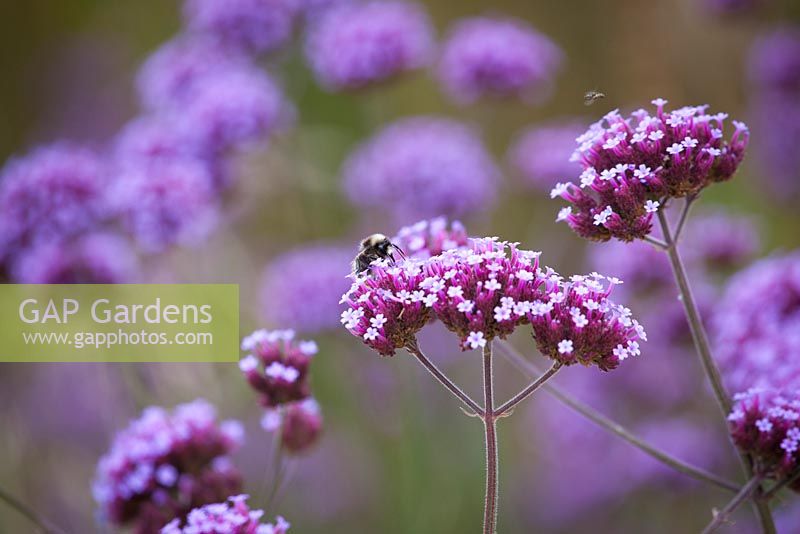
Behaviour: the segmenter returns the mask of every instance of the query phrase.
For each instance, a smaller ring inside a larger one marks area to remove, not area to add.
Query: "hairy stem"
[[[710,534],[715,531],[723,525],[727,519],[742,503],[751,498],[760,486],[761,480],[761,476],[755,476],[746,483],[732,500],[720,511],[716,511],[713,520],[703,529],[702,534]]]
[[[485,431],[486,453],[486,471],[487,469],[483,534],[495,534],[497,521],[498,481],[498,458],[496,428],[496,417],[494,413],[493,384],[492,357],[492,342],[488,342],[483,349],[483,386],[485,403],[483,418]]]
[[[687,463],[661,450],[638,437],[621,425],[570,395],[551,383],[545,383],[542,388],[558,400],[599,426],[621,438],[657,460],[681,473],[701,481],[709,483],[726,490],[735,492],[740,489],[737,484],[705,470]],[[521,355],[515,348],[505,341],[499,341],[498,345],[501,349],[501,353],[518,369],[530,377],[538,376],[542,372]]]
[[[510,412],[518,404],[524,400],[543,385],[561,369],[562,365],[560,362],[554,362],[552,366],[543,374],[532,383],[511,399],[494,411],[496,417],[500,417]]]
[[[481,416],[483,415],[483,410],[475,401],[453,382],[431,361],[427,357],[420,349],[416,340],[408,344],[406,348],[431,374],[438,381],[456,397],[460,400],[475,414]]]
[[[710,344],[697,307],[678,249],[678,241],[674,238],[663,210],[658,210],[658,217],[664,239],[668,246],[666,250],[679,291],[694,343],[706,375],[710,383],[725,422],[732,408],[732,402],[723,384],[720,371],[711,353]],[[776,530],[768,504],[762,500],[758,499],[753,501],[764,534],[774,534]],[[748,455],[739,454],[745,476],[752,476],[754,472],[752,459]],[[678,229],[683,229],[693,199],[687,199],[681,217]],[[761,497],[762,491],[759,481],[755,490],[757,496]]]
[[[672,236],[672,240],[677,243],[679,239],[684,227],[687,220],[690,209],[693,203],[696,198],[697,197],[693,195],[686,197],[684,205],[680,215],[678,223],[674,232]]]
[[[64,531],[54,526],[46,519],[41,516],[29,506],[22,502],[2,488],[0,488],[0,501],[2,501],[32,522],[42,534],[64,534]]]

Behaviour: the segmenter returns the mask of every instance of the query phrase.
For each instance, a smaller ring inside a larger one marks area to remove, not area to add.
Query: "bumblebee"
[[[357,276],[368,270],[372,262],[379,259],[390,259],[394,261],[393,251],[397,251],[402,258],[406,257],[404,251],[399,247],[393,243],[383,234],[376,233],[365,238],[361,241],[358,253],[352,263],[353,274]]]

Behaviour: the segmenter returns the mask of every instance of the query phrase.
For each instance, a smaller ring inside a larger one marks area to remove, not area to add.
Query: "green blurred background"
[[[501,162],[509,143],[523,127],[551,118],[580,115],[595,120],[614,107],[633,109],[660,95],[675,105],[710,104],[713,109],[747,120],[746,52],[754,37],[785,20],[800,18],[800,3],[768,1],[741,17],[722,17],[706,13],[698,0],[544,1],[425,2],[440,33],[459,17],[490,12],[522,17],[565,49],[567,60],[551,100],[538,107],[494,102],[461,109],[448,103],[424,71],[360,95],[327,95],[317,87],[303,63],[299,44],[279,54],[281,78],[300,115],[297,128],[238,162],[240,181],[226,202],[228,219],[203,248],[172,253],[147,266],[152,280],[241,283],[243,335],[261,325],[255,300],[260,272],[269,258],[298,244],[323,240],[349,243],[371,231],[393,232],[377,213],[356,214],[339,189],[338,166],[354,145],[381,125],[403,115],[439,113],[479,126],[489,147]],[[318,451],[293,463],[293,479],[274,509],[291,520],[297,533],[475,533],[483,515],[483,433],[479,421],[462,416],[454,402],[405,355],[382,361],[345,332],[317,338],[321,348],[313,373],[313,386],[326,418],[326,434]],[[243,419],[248,428],[247,445],[236,458],[256,505],[264,501],[263,479],[268,476],[271,440],[258,426],[259,410],[235,365],[0,365],[0,484],[73,533],[97,531],[89,486],[97,459],[107,448],[111,436],[148,404],[170,406],[202,396],[218,404],[221,416]],[[158,0],[34,0],[15,2],[0,3],[0,158],[4,160],[37,144],[63,138],[102,144],[138,111],[132,79],[140,62],[179,28],[179,2]],[[545,253],[547,263],[564,272],[582,272],[585,243],[553,220],[558,207],[541,193],[529,190],[506,172],[496,210],[465,223],[472,234],[498,235]],[[703,526],[711,505],[723,506],[727,496],[715,490],[692,486],[683,493],[667,490],[635,495],[563,527],[542,527],[540,532],[693,532]],[[795,248],[800,242],[798,207],[777,204],[764,193],[752,157],[731,183],[709,189],[701,202],[756,215],[763,230],[764,251]],[[540,438],[534,419],[522,415],[501,422],[501,533],[530,532],[534,528],[519,479],[520,465],[536,465],[529,443]],[[434,357],[476,396],[480,364],[471,352],[461,356],[454,342]],[[0,502],[0,533],[30,532],[30,525]],[[506,397],[524,384],[524,377],[499,363],[499,395]],[[587,89],[601,89],[608,97],[588,109],[581,100]],[[604,450],[586,450],[602,465]]]

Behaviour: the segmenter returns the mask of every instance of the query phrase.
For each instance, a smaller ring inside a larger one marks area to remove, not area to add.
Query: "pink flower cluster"
[[[262,421],[262,427],[268,431],[280,431],[281,445],[292,452],[300,452],[308,448],[316,442],[322,432],[322,419],[318,405],[312,397],[308,381],[310,364],[319,347],[312,341],[297,341],[293,330],[278,330],[274,331],[258,330],[242,340],[241,348],[250,353],[238,363],[250,385],[259,393],[259,401],[266,409]]]
[[[188,515],[185,523],[182,527],[180,519],[175,519],[161,529],[161,534],[216,534],[220,533],[233,534],[285,534],[291,525],[282,517],[278,516],[274,524],[264,524],[259,521],[265,513],[261,510],[251,510],[246,503],[248,495],[238,495],[229,498],[227,502],[210,504],[194,509]]]
[[[391,242],[399,246],[409,257],[423,259],[440,254],[444,251],[468,246],[469,240],[465,227],[458,221],[453,221],[449,223],[446,217],[438,217],[433,219],[420,221],[412,225],[401,228]]]
[[[610,288],[600,282],[606,278],[596,273],[589,276],[576,276],[568,283],[552,270],[538,268],[539,252],[519,249],[517,245],[490,238],[472,240],[469,246],[451,249],[425,260],[412,259],[396,264],[385,261],[374,262],[370,274],[356,279],[341,301],[349,306],[342,314],[341,321],[349,331],[383,356],[392,356],[396,349],[411,346],[419,330],[435,317],[458,336],[463,350],[481,348],[496,337],[504,338],[521,325],[531,324],[537,344],[544,355],[567,365],[577,363],[598,365],[603,370],[613,369],[628,356],[639,354],[638,340],[647,340],[644,331],[628,309],[609,301]],[[613,284],[620,281],[608,279]]]
[[[606,241],[612,238],[628,241],[646,236],[651,231],[653,215],[668,199],[696,194],[711,184],[729,179],[742,161],[749,137],[747,126],[734,120],[734,131],[729,141],[725,141],[723,130],[727,113],[707,114],[707,106],[684,107],[668,112],[664,111],[665,100],[657,99],[652,102],[657,108],[655,116],[643,109],[633,112],[629,118],[622,117],[617,110],[612,111],[577,139],[579,146],[571,158],[584,166],[579,185],[569,182],[556,184],[551,193],[551,198],[560,197],[572,204],[559,212],[557,221],[566,221],[577,234],[591,240]]]
[[[735,444],[744,452],[754,456],[756,470],[763,475],[778,480],[794,475],[800,466],[800,391],[761,389],[755,388],[735,396],[736,404],[728,418],[730,433]],[[800,481],[796,481],[788,487],[800,492]]]
[[[231,466],[228,455],[235,451],[243,441],[243,429],[238,421],[228,421],[217,424],[215,408],[203,399],[177,406],[172,413],[158,407],[146,408],[141,416],[116,436],[109,452],[100,459],[92,490],[104,517],[116,525],[133,525],[137,533],[154,532],[173,518],[183,517],[194,507],[222,500],[240,490],[241,480],[239,472]]]

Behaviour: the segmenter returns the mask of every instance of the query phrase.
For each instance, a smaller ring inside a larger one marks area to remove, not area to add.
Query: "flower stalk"
[[[732,408],[732,401],[725,388],[722,380],[721,373],[712,355],[709,341],[698,310],[678,248],[679,231],[683,228],[694,197],[690,197],[686,200],[675,235],[671,230],[663,210],[657,212],[658,218],[667,247],[666,251],[679,290],[680,296],[696,349],[707,377],[710,383],[724,420],[726,420]],[[759,498],[755,498],[753,504],[764,534],[774,534],[776,529],[768,503]],[[745,475],[753,476],[754,472],[752,459],[746,454],[739,455]],[[755,482],[754,496],[759,497],[763,494],[760,479]]]
[[[755,476],[748,481],[731,501],[720,511],[714,511],[714,519],[703,529],[702,534],[711,534],[720,528],[731,514],[744,502],[751,498],[759,489],[762,478],[761,476]]]
[[[498,460],[496,426],[496,416],[494,410],[493,376],[492,363],[492,342],[488,342],[483,348],[483,371],[484,409],[483,417],[485,433],[487,468],[483,534],[492,534],[496,533],[498,494]]]
[[[22,502],[2,488],[0,488],[0,501],[2,501],[32,522],[42,534],[64,534],[64,531],[53,525],[46,519],[42,517],[34,510],[26,504]]]

